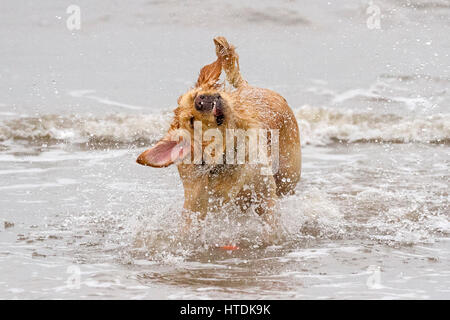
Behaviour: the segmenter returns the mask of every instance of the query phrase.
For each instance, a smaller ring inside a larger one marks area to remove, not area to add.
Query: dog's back
[[[294,114],[284,98],[277,93],[268,89],[264,89],[255,87],[246,84],[241,86],[234,93],[234,97],[237,101],[235,112],[244,113],[248,116],[259,121],[266,129],[275,129],[279,130],[279,168],[277,172],[274,176],[277,187],[277,195],[284,195],[292,193],[301,176],[301,152],[299,128]]]

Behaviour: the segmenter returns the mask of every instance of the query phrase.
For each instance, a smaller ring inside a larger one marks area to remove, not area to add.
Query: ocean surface
[[[450,165],[450,2],[446,0],[308,1],[159,1],[76,1],[81,10],[81,29],[67,29],[66,2],[3,0],[0,9],[0,299],[450,299],[450,216],[449,195]],[[237,47],[242,73],[250,84],[275,90],[286,98],[297,118],[301,133],[303,160],[302,178],[295,195],[282,199],[279,210],[282,228],[272,244],[262,241],[262,224],[259,216],[226,211],[209,217],[186,237],[179,233],[184,192],[175,167],[157,169],[136,165],[135,158],[166,132],[178,97],[195,83],[200,68],[216,59],[212,39],[221,34]],[[227,252],[218,247],[230,243],[241,249]],[[373,27],[373,18],[378,19],[380,28]]]

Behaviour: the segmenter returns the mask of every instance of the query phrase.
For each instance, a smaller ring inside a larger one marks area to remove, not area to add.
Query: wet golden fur
[[[224,37],[216,37],[214,41],[216,48],[217,60],[201,69],[196,86],[178,98],[178,106],[174,111],[174,117],[167,135],[152,148],[141,154],[137,160],[139,164],[161,167],[169,165],[173,162],[161,163],[152,161],[151,154],[158,145],[172,139],[172,134],[178,129],[184,129],[193,134],[192,120],[201,121],[203,129],[218,129],[225,137],[225,129],[279,129],[279,171],[274,175],[261,175],[259,166],[244,164],[225,165],[219,164],[191,164],[177,163],[178,171],[183,182],[185,199],[183,212],[189,223],[191,213],[196,212],[202,218],[210,211],[216,210],[227,203],[235,203],[245,210],[251,207],[267,221],[272,224],[273,209],[279,196],[292,193],[300,178],[301,164],[301,156],[299,130],[294,114],[283,97],[271,90],[252,87],[240,75],[239,58],[234,49]],[[211,112],[200,112],[194,106],[194,101],[198,94],[212,95],[219,93],[224,102],[224,121],[220,126]],[[223,69],[226,73],[227,81],[232,85],[231,89],[218,82]],[[195,152],[191,143],[191,155]]]

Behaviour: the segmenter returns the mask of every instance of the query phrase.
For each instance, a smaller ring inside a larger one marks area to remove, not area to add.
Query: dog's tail
[[[218,59],[221,63],[222,67],[226,74],[228,82],[236,88],[247,85],[247,81],[243,79],[240,73],[239,62],[239,56],[235,51],[235,47],[229,43],[225,38],[220,36],[213,39],[216,47],[216,52]]]

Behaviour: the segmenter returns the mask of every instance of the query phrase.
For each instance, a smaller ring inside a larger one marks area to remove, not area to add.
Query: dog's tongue
[[[217,125],[222,125],[224,121],[224,115],[221,102],[216,104],[214,104],[213,107],[212,112],[215,117]]]
[[[223,113],[220,107],[217,107],[215,104],[212,111],[213,113],[213,115],[217,117],[218,116],[224,115],[223,114]]]

